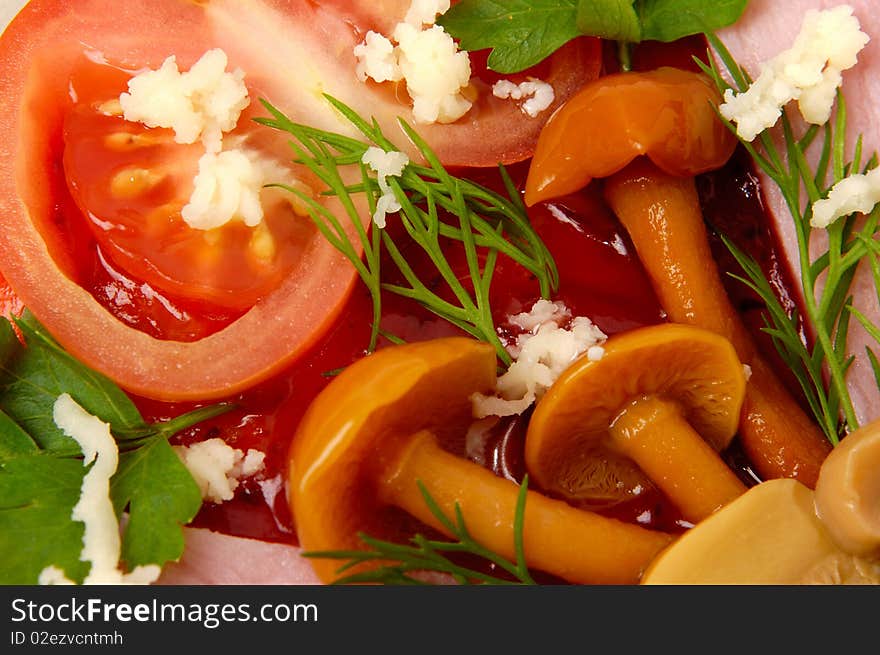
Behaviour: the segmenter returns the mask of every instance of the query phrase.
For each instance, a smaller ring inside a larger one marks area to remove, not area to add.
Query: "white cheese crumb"
[[[264,214],[260,198],[264,185],[271,181],[277,169],[248,151],[234,149],[216,153],[208,152],[199,159],[199,171],[194,179],[194,188],[188,203],[181,210],[182,219],[191,227],[206,230],[219,227],[233,220],[240,220],[250,227],[254,227],[262,221]]]
[[[442,27],[435,25],[426,30],[419,30],[405,23],[401,23],[395,28],[393,36],[398,43],[399,63],[409,94],[413,101],[413,116],[417,123],[452,123],[465,114],[473,104],[460,93],[469,83],[471,74],[470,61],[467,53],[459,50],[454,40]]]
[[[214,49],[205,53],[187,73],[180,73],[174,56],[168,57],[159,69],[144,72],[131,79],[128,84],[129,93],[124,93],[118,98],[126,120],[144,123],[149,127],[173,128],[177,143],[190,144],[201,139],[208,152],[220,152],[223,133],[234,129],[242,112],[250,103],[243,73],[239,68],[230,73],[225,71],[228,61],[227,56],[221,49]]]
[[[838,219],[856,212],[868,214],[880,200],[880,169],[876,168],[865,174],[851,174],[834,185],[828,194],[827,198],[819,200],[814,203],[811,221],[811,227],[826,228]]]
[[[129,573],[125,573],[119,569],[121,546],[119,526],[110,496],[110,479],[116,471],[118,463],[118,448],[108,425],[84,410],[67,394],[61,394],[53,406],[53,420],[60,429],[79,444],[84,456],[83,466],[93,465],[83,478],[80,498],[73,509],[72,518],[85,524],[80,560],[91,563],[90,571],[84,580],[84,584],[148,584],[157,580],[161,570],[157,565],[139,566]],[[42,571],[38,579],[41,584],[72,584],[61,569],[51,565]]]
[[[380,228],[386,228],[386,214],[400,211],[401,207],[388,183],[387,178],[393,176],[397,177],[401,176],[406,166],[410,161],[406,154],[398,151],[387,151],[371,145],[362,156],[362,162],[377,174],[377,181],[382,193],[377,202],[377,206],[372,218],[375,224]]]
[[[744,377],[747,383],[749,381],[752,375],[752,368],[748,364],[744,364],[742,365]]]
[[[497,98],[519,100],[527,98],[521,105],[521,110],[528,115],[533,118],[546,109],[552,104],[555,98],[553,87],[548,83],[530,76],[527,81],[517,84],[507,80],[499,80],[493,86],[493,95]]]
[[[433,25],[438,15],[444,14],[450,7],[450,0],[413,0],[409,9],[404,19],[404,22],[420,29],[424,25]]]
[[[50,565],[42,570],[38,577],[38,585],[74,585],[75,583],[67,577],[64,571],[55,565]]]
[[[503,416],[522,413],[545,392],[572,363],[585,354],[594,361],[602,357],[604,350],[601,346],[606,340],[606,335],[586,317],[576,317],[568,321],[571,312],[561,303],[551,303],[545,300],[536,302],[529,314],[521,314],[511,317],[511,323],[521,326],[532,325],[531,331],[517,337],[517,343],[507,349],[517,358],[496,382],[496,397],[476,393],[471,397],[474,417],[481,418],[492,415]],[[567,322],[571,323],[567,328],[561,327]]]
[[[405,80],[407,91],[413,101],[413,115],[416,122],[425,124],[454,122],[468,111],[473,104],[461,93],[469,84],[471,75],[470,60],[467,52],[459,51],[456,43],[442,27],[434,24],[437,15],[448,10],[449,2],[436,0],[415,0],[411,5],[404,22],[398,23],[391,34],[396,46],[387,37],[369,31],[364,42],[355,47],[354,53],[358,60],[356,74],[363,82],[368,76],[378,82]],[[426,24],[431,25],[426,29],[421,28]]]
[[[855,65],[858,54],[870,38],[861,31],[858,19],[854,16],[852,6],[843,5],[823,11],[811,10],[805,13],[801,30],[792,47],[762,65],[760,75],[744,93],[735,93],[729,89],[724,94],[724,102],[720,107],[721,115],[737,124],[737,135],[750,142],[762,131],[774,125],[781,115],[782,107],[792,100],[798,100],[800,110],[806,121],[815,124],[823,124],[830,118],[836,91],[841,84],[843,71]]]
[[[193,476],[200,490],[203,499],[218,503],[231,500],[242,478],[252,476],[264,467],[265,454],[255,449],[249,449],[246,454],[239,449],[234,449],[219,438],[213,438],[186,446],[174,446],[175,452]]]
[[[358,60],[356,74],[359,80],[363,82],[370,78],[379,83],[387,81],[398,81],[403,77],[398,62],[398,55],[392,42],[385,36],[371,30],[367,32],[364,42],[355,47],[354,54]]]

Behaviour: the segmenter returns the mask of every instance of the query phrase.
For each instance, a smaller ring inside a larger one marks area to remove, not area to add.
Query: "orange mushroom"
[[[847,435],[828,457],[821,468],[815,492],[815,502],[817,511],[835,542],[847,552],[880,559],[880,420],[876,420]]]
[[[595,177],[605,177],[605,197],[626,228],[670,320],[713,330],[732,341],[741,360],[752,368],[739,435],[747,456],[763,478],[792,477],[814,487],[820,466],[831,448],[819,429],[793,399],[765,361],[758,356],[751,337],[727,297],[710,250],[692,175],[720,167],[731,155],[737,142],[714,113],[720,97],[705,75],[660,68],[649,73],[628,73],[597,79],[555,113],[542,131],[526,184],[526,201],[528,205],[576,190]]]
[[[655,290],[670,320],[699,326],[721,334],[733,343],[741,360],[751,368],[740,433],[743,450],[764,478],[792,477],[811,487],[815,485],[821,465],[831,448],[817,426],[798,405],[766,362],[760,356],[750,335],[726,294],[712,256],[693,178],[670,176],[645,161],[638,161],[605,181],[605,193],[607,200],[628,232],[651,279]]]
[[[721,100],[713,83],[705,76],[674,68],[664,67],[653,71],[611,75],[599,78],[586,86],[551,117],[540,136],[532,162],[526,186],[525,201],[530,206],[538,201],[574,192],[585,186],[594,178],[603,178],[623,168],[639,155],[646,155],[661,169],[673,175],[690,176],[720,168],[735,150],[736,141],[727,128],[718,120],[713,108]]]
[[[497,370],[493,347],[461,337],[386,348],[349,366],[313,401],[295,436],[291,450],[289,492],[299,540],[306,550],[345,550],[363,547],[356,535],[360,531],[388,539],[392,524],[399,524],[399,509],[442,532],[446,529],[429,510],[416,485],[420,481],[446,515],[454,516],[457,503],[473,538],[495,552],[511,559],[515,557],[513,524],[519,486],[471,462],[444,451],[438,443],[464,432],[471,420],[471,394],[492,390]],[[672,540],[671,536],[574,508],[565,503],[529,490],[525,506],[523,542],[527,565],[578,583],[635,583],[651,559]],[[335,580],[337,563],[320,559],[312,562],[319,576],[326,581]]]
[[[614,462],[622,457],[634,461],[690,521],[697,522],[747,491],[744,485],[715,452],[726,447],[736,432],[745,386],[743,367],[729,342],[715,333],[688,326],[666,324],[623,333],[608,340],[603,357],[595,362],[585,357],[569,367],[538,403],[529,424],[525,448],[526,469],[542,488],[567,496],[583,483],[577,474],[578,466],[591,471],[590,460],[600,459],[610,467],[622,468],[626,465]]]
[[[822,464],[815,492],[794,479],[777,479],[761,483],[689,531],[652,561],[641,582],[650,584],[880,584],[880,479],[877,474],[880,463],[880,420],[847,435]]]
[[[831,538],[826,525],[815,515],[813,491],[794,479],[775,479],[759,484],[684,534],[652,562],[640,583],[649,585],[696,584],[729,585],[880,584],[880,561],[855,555],[840,548]]]

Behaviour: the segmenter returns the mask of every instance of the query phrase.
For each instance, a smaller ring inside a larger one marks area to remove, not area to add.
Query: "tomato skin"
[[[711,81],[703,75],[668,67],[646,72],[609,75],[586,86],[549,120],[541,134],[532,162],[526,187],[526,203],[530,205],[541,200],[567,194],[586,186],[591,179],[605,177],[620,170],[636,157],[646,154],[663,171],[675,176],[691,176],[718,168],[730,158],[736,145],[736,139],[716,116],[714,109],[721,99]]]

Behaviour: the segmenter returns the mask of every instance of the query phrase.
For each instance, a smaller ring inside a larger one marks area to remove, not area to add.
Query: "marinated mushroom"
[[[793,479],[777,479],[758,484],[742,496],[686,533],[655,559],[642,579],[642,584],[660,585],[679,584],[749,584],[753,585],[812,584],[877,584],[880,580],[880,562],[864,559],[840,549],[834,542],[824,524],[816,515],[812,490]]]
[[[816,509],[835,542],[843,549],[858,555],[880,557],[880,421],[875,421],[860,428],[844,438],[828,457],[821,468],[815,492]]]
[[[665,311],[672,322],[687,323],[715,331],[732,341],[741,360],[753,369],[743,410],[740,439],[747,455],[763,478],[793,477],[812,487],[830,447],[821,432],[789,394],[770,367],[758,354],[745,326],[728,300],[711,253],[693,175],[720,167],[732,155],[737,141],[714,114],[720,98],[706,76],[673,69],[661,69],[648,73],[627,73],[597,79],[558,110],[543,129],[526,183],[526,204],[531,204],[577,190],[594,178],[605,178],[605,198],[627,230]]]
[[[652,71],[604,76],[587,85],[554,114],[540,135],[526,185],[525,198],[527,204],[577,191],[595,178],[604,178],[620,170],[637,157],[645,155],[664,171],[677,176],[691,176],[718,168],[724,164],[734,151],[736,141],[713,112],[720,99],[714,85],[707,77],[671,67],[663,67]]]
[[[450,338],[383,349],[349,366],[313,401],[294,438],[290,458],[289,495],[299,538],[305,550],[345,550],[363,547],[356,534],[360,531],[389,539],[404,536],[389,533],[401,509],[442,533],[445,529],[428,508],[416,484],[420,482],[447,516],[454,516],[457,503],[472,536],[483,545],[512,560],[515,556],[513,522],[519,488],[516,484],[442,449],[439,443],[463,435],[471,419],[471,394],[490,391],[496,378],[496,359],[493,347],[467,338]],[[650,560],[672,540],[672,536],[574,508],[565,503],[529,490],[525,506],[523,541],[526,560],[530,568],[549,572],[572,582],[591,583],[624,583],[637,581]],[[312,564],[325,582],[335,580],[337,563],[317,558]]]
[[[605,181],[605,194],[612,208],[628,232],[645,267],[663,307],[672,321],[696,325],[717,332],[732,342],[741,360],[752,369],[744,403],[740,439],[744,450],[763,478],[792,477],[811,487],[815,485],[819,469],[831,447],[818,427],[797,404],[767,362],[760,356],[750,335],[726,294],[711,252],[697,193],[693,179],[668,175],[644,160],[635,163]]]
[[[683,535],[651,564],[641,582],[649,584],[880,584],[880,483],[876,474],[880,460],[880,421],[863,427],[844,438],[821,466],[815,493],[796,480],[780,479],[763,482]]]
[[[622,458],[632,459],[681,511],[688,520],[699,521],[746,491],[745,486],[715,452],[726,447],[736,432],[745,388],[744,370],[730,342],[714,333],[689,326],[666,324],[627,332],[608,339],[601,360],[580,359],[567,369],[537,404],[526,435],[525,456],[527,470],[543,489],[570,497],[582,483],[577,469],[591,470],[590,460]]]

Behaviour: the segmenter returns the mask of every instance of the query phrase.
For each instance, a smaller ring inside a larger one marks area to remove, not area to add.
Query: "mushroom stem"
[[[474,539],[489,549],[513,561],[515,557],[514,540],[514,517],[519,491],[517,485],[481,467],[442,450],[430,431],[421,431],[409,439],[399,455],[391,461],[380,478],[378,485],[380,500],[397,506],[432,527],[448,535],[448,531],[431,512],[417,490],[420,481],[446,516],[455,516],[456,504],[460,507],[468,530]],[[529,567],[559,576],[571,582],[594,584],[623,584],[636,582],[650,561],[673,540],[671,536],[574,508],[563,502],[529,490],[526,501],[523,534],[525,559]]]
[[[831,448],[820,431],[789,394],[768,364],[761,359],[748,332],[728,299],[712,256],[694,181],[689,177],[675,177],[662,172],[647,161],[639,161],[608,179],[605,188],[606,198],[630,236],[660,300],[671,321],[703,327],[722,335],[732,342],[740,359],[752,369],[742,413],[740,436],[745,452],[763,477],[793,477],[811,487],[815,486],[820,466]]]
[[[695,523],[700,521],[745,492],[746,487],[719,457],[714,450],[690,425],[677,404],[651,395],[635,401],[619,415],[609,429],[609,435],[614,446],[637,464],[680,510],[685,518]]]

